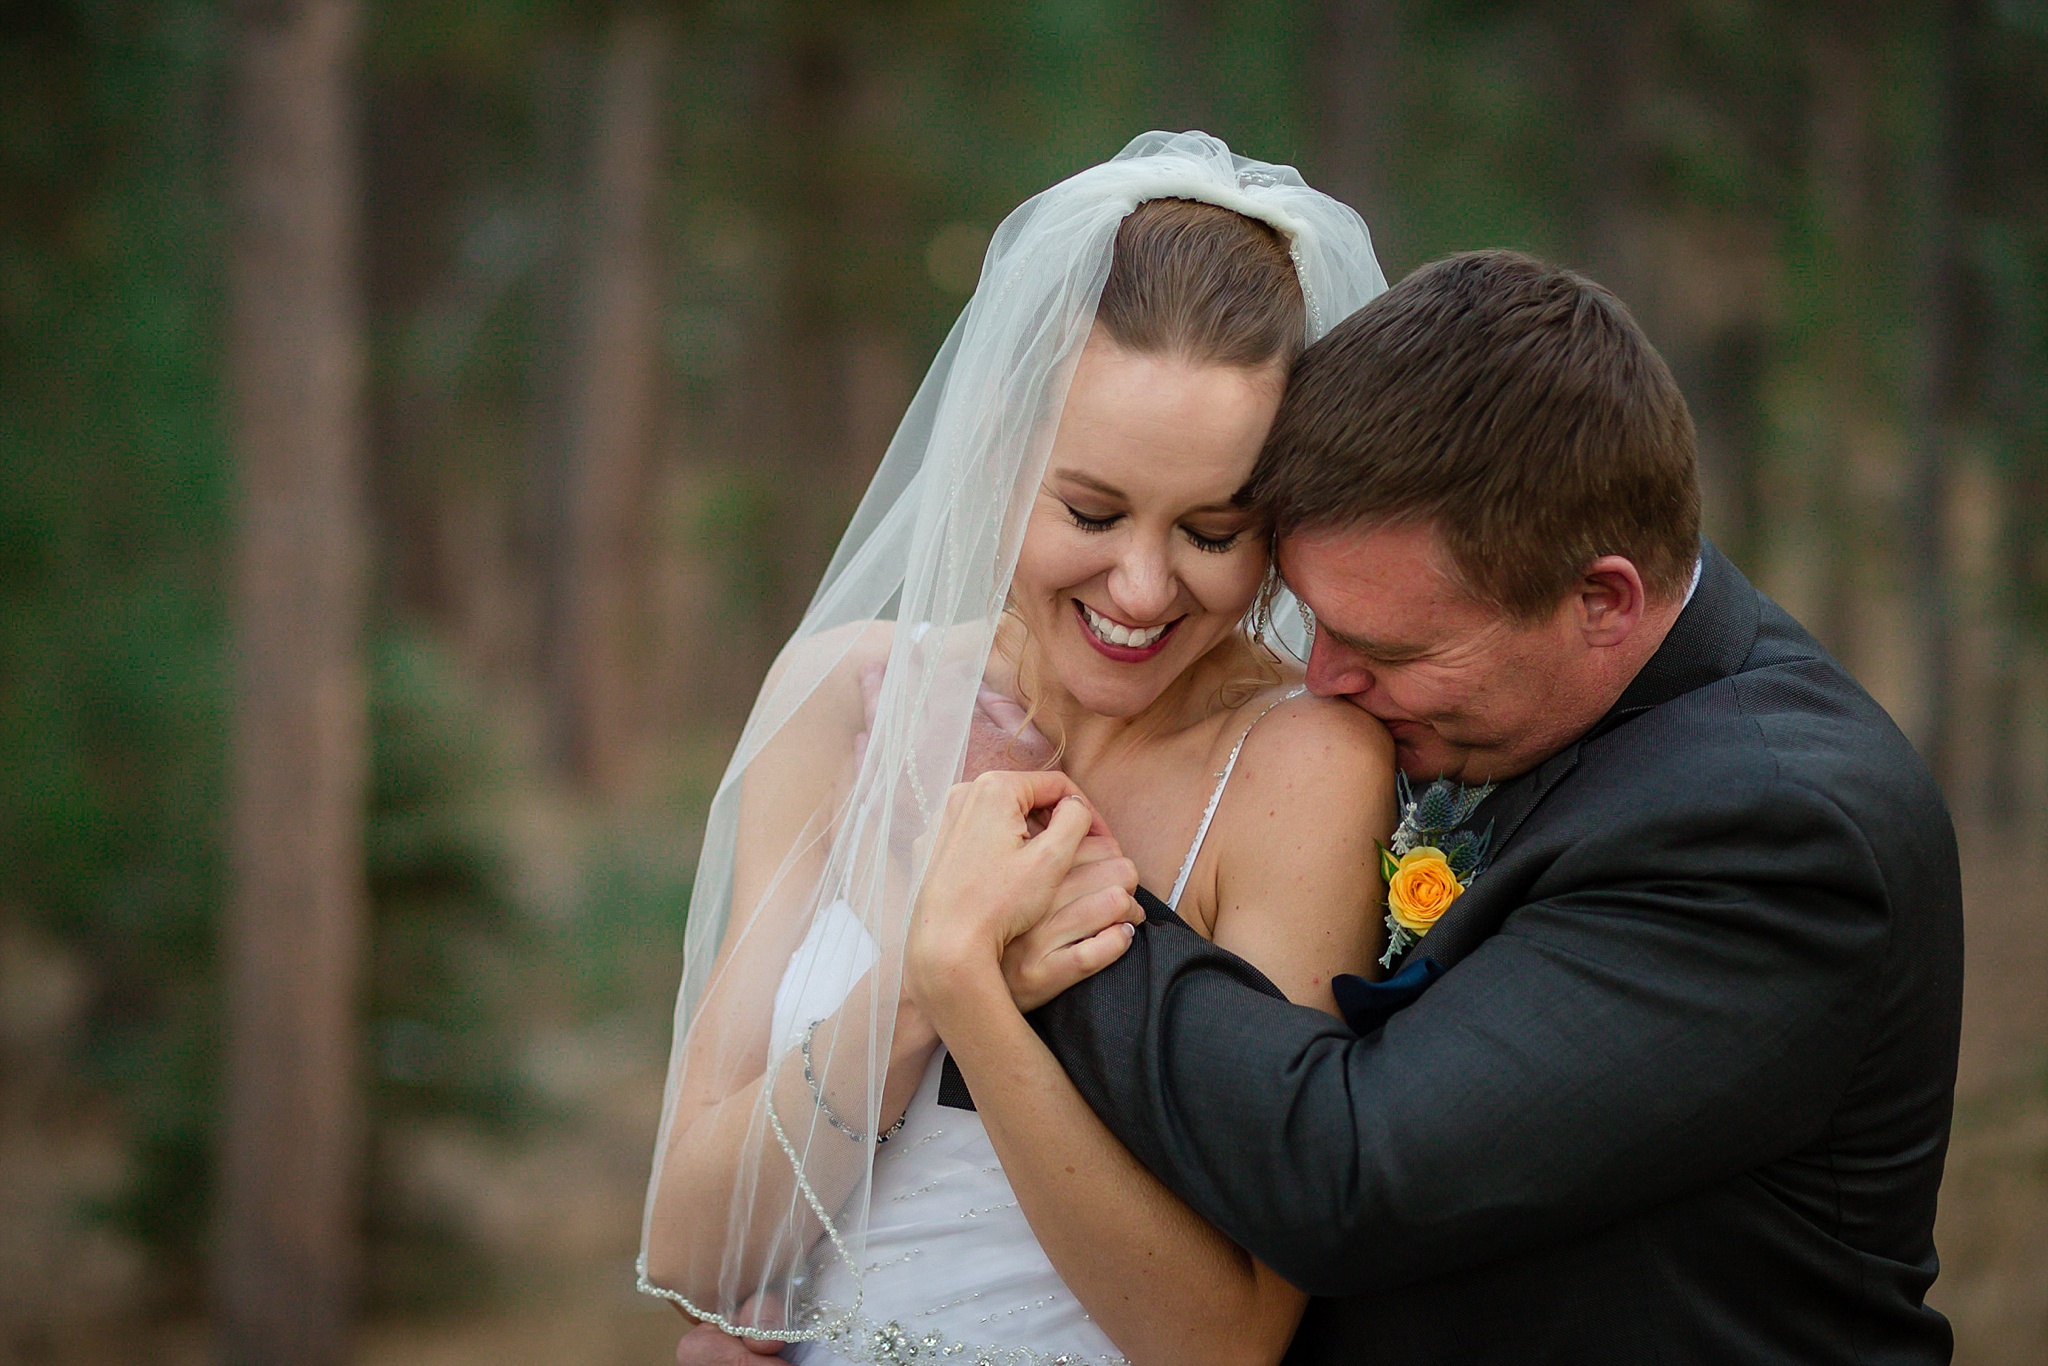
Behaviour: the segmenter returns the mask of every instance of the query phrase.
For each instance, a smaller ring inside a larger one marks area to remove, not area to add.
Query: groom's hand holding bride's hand
[[[1104,967],[1124,953],[1143,914],[1132,897],[1137,875],[1076,785],[1059,772],[992,771],[951,790],[912,920],[905,960],[905,990],[939,1028],[950,1004],[971,1002],[1000,989],[1027,1011]],[[1051,808],[1042,830],[1034,831],[1034,816]]]

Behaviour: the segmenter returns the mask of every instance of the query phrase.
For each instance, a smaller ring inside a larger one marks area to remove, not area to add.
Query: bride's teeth
[[[1081,604],[1087,623],[1097,636],[1107,642],[1127,647],[1146,648],[1156,642],[1168,627],[1164,625],[1147,629],[1128,628],[1105,617],[1085,605]]]

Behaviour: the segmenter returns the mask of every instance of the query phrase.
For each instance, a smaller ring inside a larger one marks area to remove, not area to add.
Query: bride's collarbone
[[[1251,706],[1236,706],[1198,727],[1103,759],[1071,775],[1094,802],[1125,853],[1137,866],[1141,884],[1162,898],[1168,896],[1195,838],[1230,752],[1242,732]],[[1177,911],[1206,938],[1212,931],[1206,877],[1221,842],[1217,838],[1230,820],[1230,802],[1221,802]]]

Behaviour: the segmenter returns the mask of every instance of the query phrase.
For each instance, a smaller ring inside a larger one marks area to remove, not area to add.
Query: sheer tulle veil
[[[976,290],[923,380],[807,611],[765,682],[710,809],[690,907],[671,1061],[643,1228],[640,1286],[734,1332],[789,1340],[830,1336],[838,1327],[803,1294],[816,1258],[843,1257],[858,1276],[907,922],[922,870],[923,832],[962,762],[969,722],[1032,501],[1075,364],[1090,330],[1120,221],[1142,201],[1171,197],[1207,201],[1269,223],[1286,237],[1306,297],[1310,341],[1386,287],[1364,223],[1353,210],[1308,187],[1293,168],[1244,159],[1206,134],[1154,132],[1020,205],[993,234]],[[870,723],[862,717],[850,672],[863,660],[886,661]],[[718,1134],[714,1162],[695,1136]]]

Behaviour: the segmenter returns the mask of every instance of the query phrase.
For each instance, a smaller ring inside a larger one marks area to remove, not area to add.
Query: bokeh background
[[[1010,206],[1151,127],[1201,127],[1304,173],[1367,214],[1391,278],[1450,250],[1511,245],[1579,266],[1623,294],[1675,367],[1699,418],[1712,536],[1847,661],[1938,767],[1964,838],[1970,913],[1969,1015],[1936,1291],[1967,1363],[2048,1361],[2048,99],[2048,4],[2035,0],[717,0],[656,6],[580,0],[9,0],[0,31],[0,1362],[630,1363],[668,1360],[678,1321],[630,1285],[699,816],[746,706]]]

